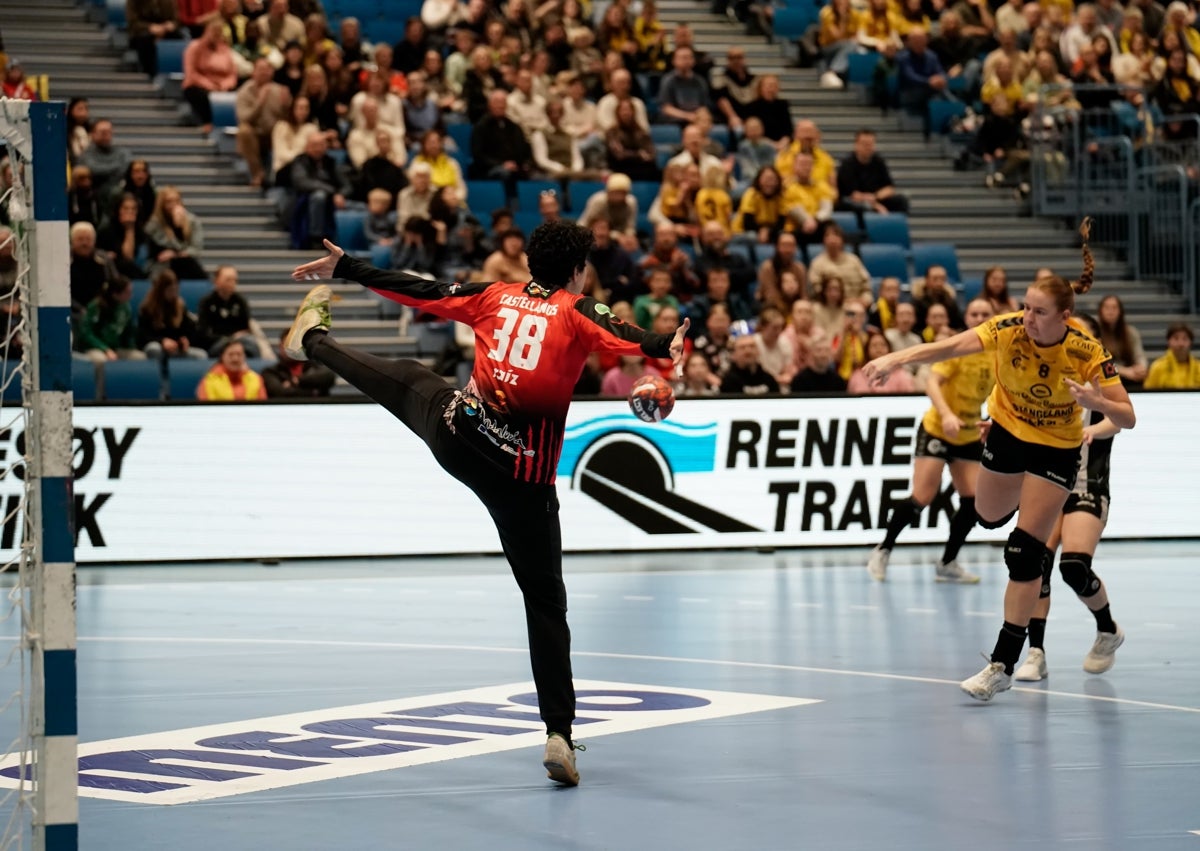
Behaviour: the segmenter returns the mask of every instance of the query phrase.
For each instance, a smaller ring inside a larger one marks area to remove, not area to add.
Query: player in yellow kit
[[[951,520],[950,531],[942,557],[935,566],[935,581],[968,584],[979,583],[979,577],[962,569],[956,561],[957,555],[976,521],[975,494],[982,450],[979,427],[981,408],[994,387],[993,357],[985,351],[937,363],[933,368],[926,392],[932,403],[918,429],[914,452],[912,490],[909,498],[894,509],[888,523],[884,540],[872,551],[868,561],[868,572],[877,581],[885,581],[889,557],[899,535],[908,524],[918,524],[921,511],[932,502],[939,492],[944,468],[949,466],[952,481],[959,498],[959,507]],[[976,299],[968,305],[965,318],[969,330],[993,318],[992,306],[984,299]]]
[[[1094,264],[1086,243],[1085,221],[1084,274],[1074,284],[1058,276],[1038,279],[1026,291],[1022,312],[997,316],[988,322],[944,340],[908,349],[872,361],[864,367],[868,377],[883,380],[891,370],[913,363],[931,363],[984,351],[993,354],[997,383],[987,403],[993,425],[985,443],[976,499],[980,525],[997,529],[1016,515],[1017,523],[1004,548],[1009,577],[1004,603],[1004,622],[987,667],[960,685],[974,699],[986,701],[1011,687],[1013,670],[1022,650],[1039,595],[1047,545],[1076,479],[1083,436],[1083,407],[1100,413],[1121,429],[1133,428],[1136,419],[1133,407],[1119,379],[1114,362],[1102,345],[1071,322],[1075,295],[1090,289]]]

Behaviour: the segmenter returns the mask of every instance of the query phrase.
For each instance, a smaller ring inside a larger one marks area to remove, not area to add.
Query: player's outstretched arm
[[[298,266],[293,270],[292,277],[296,280],[328,280],[336,278],[354,281],[386,295],[391,292],[420,302],[475,295],[484,290],[489,284],[461,284],[439,283],[424,277],[403,272],[379,269],[350,255],[329,240],[323,240],[329,253],[326,257]]]
[[[327,239],[323,242],[329,253],[326,257],[297,266],[293,271],[292,276],[294,280],[302,281],[309,280],[328,280],[334,278],[334,271],[338,262],[345,254],[345,251]]]
[[[866,377],[873,383],[882,383],[892,371],[900,367],[912,364],[930,364],[984,351],[983,341],[974,329],[969,329],[940,341],[918,345],[880,357],[864,365],[863,370]]]
[[[685,343],[687,332],[690,327],[690,318],[685,317],[681,325],[678,327],[670,346],[670,353],[673,363],[674,370],[677,377],[682,377],[683,373],[683,360],[685,348]]]

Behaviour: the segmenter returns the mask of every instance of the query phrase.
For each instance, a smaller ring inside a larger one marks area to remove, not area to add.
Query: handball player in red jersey
[[[579,784],[572,735],[575,706],[555,475],[569,402],[588,355],[593,351],[673,359],[678,368],[682,358],[688,320],[672,335],[652,333],[621,321],[601,302],[582,295],[587,257],[594,241],[590,230],[568,222],[548,222],[534,230],[526,248],[531,282],[438,283],[400,272],[380,270],[350,256],[327,240],[328,256],[295,268],[295,280],[351,279],[392,300],[473,327],[476,343],[474,369],[468,385],[459,391],[415,360],[386,360],[345,346],[329,334],[331,290],[322,283],[307,293],[284,344],[289,357],[323,363],[393,414],[427,444],[439,464],[480,498],[495,523],[502,546],[524,598],[533,677],[548,736],[543,763],[551,779],[570,786]]]

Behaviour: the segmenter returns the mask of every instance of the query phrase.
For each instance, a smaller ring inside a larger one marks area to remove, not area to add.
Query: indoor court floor
[[[522,849],[921,849],[1029,849],[1200,850],[1200,542],[1104,542],[1095,562],[1128,638],[1109,674],[1091,677],[1080,669],[1095,623],[1056,576],[1046,648],[1051,676],[979,705],[961,692],[957,682],[981,669],[999,628],[1005,574],[996,547],[969,546],[960,561],[985,577],[977,587],[934,584],[932,547],[897,548],[886,585],[869,580],[863,549],[568,556],[566,562],[578,688],[581,787],[567,790],[546,781],[540,762],[544,735],[533,717],[522,605],[506,566],[498,557],[81,568],[78,593],[82,848],[88,851],[268,851],[276,849]]]

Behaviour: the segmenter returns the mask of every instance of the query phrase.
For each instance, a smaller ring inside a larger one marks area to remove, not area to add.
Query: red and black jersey
[[[588,355],[594,351],[662,358],[670,355],[671,336],[648,332],[615,317],[606,305],[594,299],[536,283],[439,283],[398,272],[384,271],[346,255],[339,260],[333,276],[355,281],[392,300],[471,326],[476,340],[474,369],[470,381],[446,418],[447,422],[494,462],[503,465],[518,480],[547,484],[554,483],[568,407]]]

